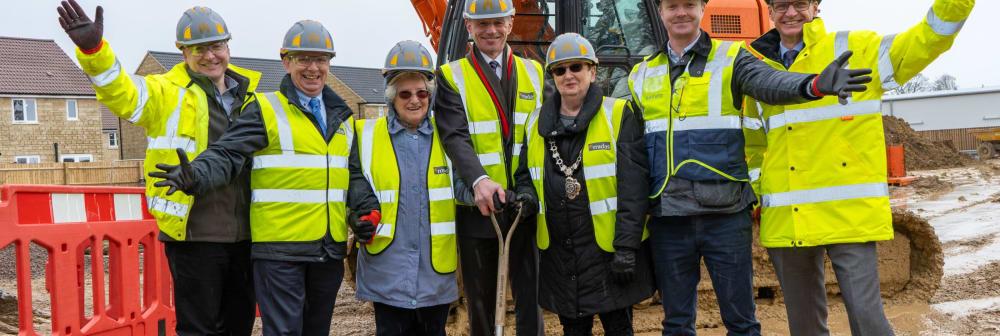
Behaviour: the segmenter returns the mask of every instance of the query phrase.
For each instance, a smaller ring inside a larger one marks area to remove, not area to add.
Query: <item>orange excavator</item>
[[[513,0],[516,10],[513,29],[507,40],[517,55],[541,61],[550,42],[556,35],[566,32],[576,32],[588,38],[596,48],[600,64],[597,80],[609,96],[628,97],[627,76],[633,65],[660,48],[666,40],[666,34],[658,13],[657,0]],[[896,239],[879,243],[879,263],[882,294],[886,299],[927,302],[942,278],[943,255],[940,243],[931,226],[924,220],[910,213],[894,212],[893,216]],[[464,25],[463,10],[464,0],[410,0],[424,25],[425,33],[437,52],[439,65],[465,56],[471,42]],[[701,28],[716,39],[751,41],[771,29],[772,25],[765,0],[711,0],[707,7]],[[754,254],[755,288],[757,292],[758,310],[780,301],[780,289],[766,253],[755,241]],[[700,286],[699,317],[718,315],[708,313],[715,300],[707,298],[712,295],[709,279],[703,279]],[[836,296],[839,290],[829,262],[826,263],[828,295]],[[718,322],[699,320],[699,324]]]
[[[634,65],[658,49],[667,38],[657,11],[657,0],[513,0],[517,14],[508,41],[516,55],[541,60],[549,43],[556,35],[566,32],[576,32],[588,38],[597,49],[600,65],[598,79],[609,95],[623,97],[627,95],[627,81],[623,80]],[[425,33],[438,54],[438,65],[464,56],[468,49],[469,41],[462,14],[464,1],[454,0],[410,0],[423,23]],[[709,2],[701,27],[715,38],[734,40],[753,40],[772,27],[765,0],[714,0]]]

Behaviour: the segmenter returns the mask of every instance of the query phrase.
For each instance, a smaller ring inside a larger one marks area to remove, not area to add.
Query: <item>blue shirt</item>
[[[804,42],[801,41],[791,49],[785,47],[784,44],[779,43],[779,59],[783,61],[786,53],[790,50],[794,50],[800,52],[804,49]]]
[[[239,84],[236,80],[228,76],[225,76],[224,79],[226,87],[225,91],[220,93],[217,87],[215,97],[217,101],[223,109],[227,115],[231,115],[232,110],[232,106],[236,99],[238,94]]]
[[[429,205],[427,186],[427,171],[433,137],[433,128],[426,118],[415,131],[406,130],[392,111],[388,117],[388,128],[400,171],[400,185],[398,205],[393,242],[379,255],[373,256],[362,250],[358,257],[356,297],[360,300],[377,302],[401,308],[412,309],[447,304],[458,299],[456,274],[439,274],[432,269],[431,260]]]

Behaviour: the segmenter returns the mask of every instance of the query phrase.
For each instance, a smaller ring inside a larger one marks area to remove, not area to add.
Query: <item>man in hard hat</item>
[[[185,59],[163,75],[131,76],[121,66],[108,42],[103,39],[103,8],[98,6],[93,22],[75,0],[67,0],[58,9],[60,24],[78,48],[76,54],[83,71],[90,77],[99,100],[118,116],[144,128],[149,141],[146,151],[145,172],[151,172],[155,163],[177,163],[175,148],[184,148],[192,158],[217,140],[237,117],[257,108],[244,104],[250,99],[260,77],[259,73],[229,64],[230,53],[228,45],[231,35],[221,16],[207,7],[194,7],[184,12],[177,25],[176,44]],[[254,297],[250,257],[249,208],[249,174],[240,174],[232,179],[233,183],[206,189],[198,198],[184,193],[167,194],[165,189],[153,187],[159,179],[147,179],[148,211],[156,218],[174,284],[174,299],[177,319],[176,332],[180,335],[200,335],[215,334],[250,335],[254,319]]]
[[[869,81],[866,70],[847,70],[840,68],[851,55],[847,52],[826,65],[819,76],[784,72],[771,68],[744,50],[742,42],[715,40],[699,28],[707,0],[660,0],[658,10],[669,39],[660,51],[648,57],[634,68],[629,79],[634,101],[642,111],[645,123],[645,141],[649,156],[651,181],[652,217],[648,225],[657,282],[662,295],[665,315],[663,335],[694,335],[697,289],[702,258],[707,266],[719,303],[722,320],[730,335],[760,335],[760,325],[755,317],[752,271],[750,210],[756,199],[749,182],[741,123],[741,109],[744,95],[758,98],[773,104],[803,103],[827,95],[846,97],[852,91],[865,89],[862,83]]]
[[[893,239],[893,231],[886,176],[886,161],[880,96],[909,80],[950,47],[974,5],[975,0],[937,0],[919,23],[903,33],[882,36],[872,31],[826,32],[823,20],[818,17],[820,0],[767,0],[774,28],[752,43],[748,49],[773,68],[799,72],[816,72],[844,50],[854,51],[849,68],[874,68],[875,80],[867,85],[867,91],[853,94],[844,106],[832,97],[797,105],[778,106],[748,101],[748,140],[747,152],[762,201],[761,244],[767,248],[782,287],[791,335],[828,335],[824,261],[824,254],[830,258],[847,308],[852,335],[891,335],[893,331],[883,311],[880,295],[876,242]]]
[[[492,335],[494,316],[494,302],[496,294],[498,241],[489,216],[495,215],[506,232],[518,211],[501,211],[519,196],[523,202],[534,203],[528,194],[514,195],[513,173],[518,164],[524,135],[524,124],[529,113],[540,107],[543,90],[542,69],[540,63],[514,56],[506,40],[511,31],[515,10],[512,0],[464,0],[465,25],[474,42],[472,49],[466,57],[442,66],[437,74],[444,84],[440,86],[436,99],[436,122],[446,150],[463,182],[474,189],[475,206],[459,206],[456,213],[461,270],[472,335]],[[540,310],[537,304],[537,264],[533,239],[535,230],[534,217],[526,213],[512,237],[510,260],[511,287],[514,295],[518,335],[535,335],[542,332]]]
[[[326,85],[331,59],[335,54],[331,34],[317,21],[303,20],[294,24],[286,34],[280,53],[287,74],[282,81],[279,91],[257,95],[254,103],[261,107],[240,117],[224,136],[189,164],[185,159],[178,165],[157,164],[162,171],[149,174],[167,179],[155,185],[199,195],[216,186],[227,184],[237,176],[250,171],[251,204],[249,209],[252,244],[253,273],[265,335],[328,335],[337,293],[344,274],[348,220],[347,207],[353,209],[354,234],[362,241],[370,239],[379,220],[379,203],[362,173],[356,149],[353,113],[341,97]]]

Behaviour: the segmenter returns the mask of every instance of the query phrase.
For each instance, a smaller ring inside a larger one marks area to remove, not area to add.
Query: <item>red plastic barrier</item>
[[[0,249],[14,243],[17,257],[16,266],[18,298],[19,335],[37,335],[33,320],[29,245],[34,243],[47,249],[46,288],[51,298],[51,335],[173,335],[176,323],[172,298],[172,283],[162,244],[157,241],[158,231],[154,219],[146,210],[143,188],[46,186],[36,185],[0,185]],[[93,307],[88,318],[85,314],[85,272],[91,272]],[[108,241],[107,261],[108,277],[104,273],[105,263],[103,256],[104,241]],[[85,269],[85,258],[90,258],[90,269]],[[84,253],[89,247],[91,252],[87,257]]]

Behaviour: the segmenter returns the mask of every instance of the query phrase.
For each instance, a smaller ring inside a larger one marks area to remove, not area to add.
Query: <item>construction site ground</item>
[[[934,228],[944,248],[944,274],[940,287],[929,303],[885,302],[886,312],[898,335],[1000,335],[1000,159],[955,168],[909,172],[918,179],[911,186],[891,188],[893,208],[908,210],[927,220]],[[346,283],[341,287],[330,335],[374,335],[374,319],[371,304],[357,301],[351,287]],[[0,251],[0,334],[17,334],[16,285],[14,278],[13,248],[7,247]],[[41,334],[51,334],[48,323],[49,303],[44,287],[44,251],[33,248],[33,280],[36,330]],[[765,335],[788,335],[785,310],[779,299],[759,301],[757,313]],[[656,304],[645,303],[635,310],[634,323],[637,335],[659,335],[662,307]],[[850,335],[849,325],[843,303],[835,297],[830,303],[829,326],[833,335]],[[718,322],[718,316],[699,316],[699,335],[725,335],[725,329]],[[546,335],[562,334],[556,315],[546,313]],[[464,335],[464,321],[450,321],[448,335]],[[595,334],[602,335],[600,323],[595,321]],[[509,326],[513,324],[513,314],[508,313]],[[453,314],[454,318],[462,319],[463,314]],[[255,334],[260,334],[259,319]]]

